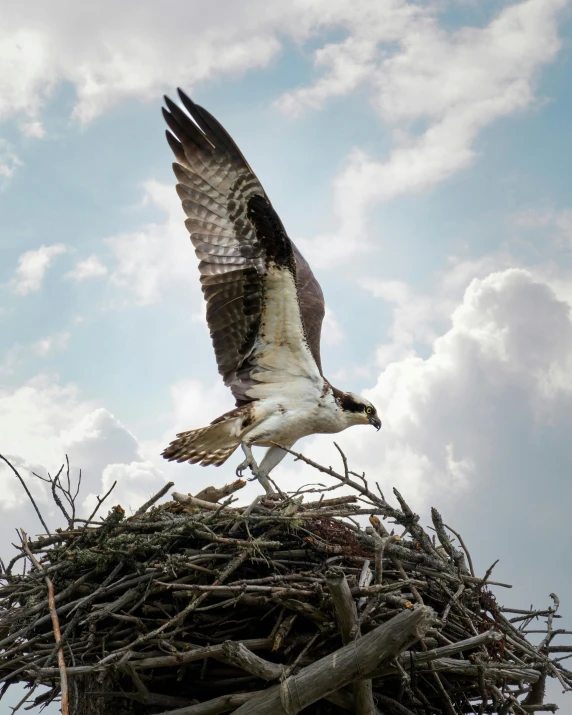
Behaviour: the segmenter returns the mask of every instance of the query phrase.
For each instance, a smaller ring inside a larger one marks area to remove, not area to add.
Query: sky
[[[0,29],[0,451],[22,472],[50,525],[61,525],[42,483],[30,473],[55,473],[68,454],[74,475],[82,468],[81,509],[86,510],[117,480],[110,502],[134,510],[170,478],[182,492],[231,481],[240,455],[218,469],[166,463],[159,454],[177,432],[203,426],[234,404],[218,375],[206,326],[196,264],[176,192],[160,109],[164,92],[174,97],[178,85],[222,121],[252,165],[288,231],[310,263],[325,292],[327,311],[321,346],[325,375],[339,388],[361,393],[376,405],[384,425],[379,433],[358,426],[336,436],[354,470],[364,472],[388,494],[395,485],[427,524],[430,505],[438,507],[449,525],[461,530],[480,574],[499,558],[493,576],[514,586],[496,593],[503,605],[547,607],[552,591],[562,598],[562,627],[572,627],[572,526],[568,515],[572,498],[572,213],[570,172],[572,139],[572,4],[566,0],[294,0],[290,2],[177,0],[84,4],[61,1],[0,2],[3,20]],[[13,472],[1,465],[0,554],[10,556],[16,527],[38,534],[41,528]],[[320,435],[297,444],[306,455],[324,464],[338,464],[332,436]],[[316,475],[289,458],[273,474],[284,489],[316,480]],[[572,714],[572,696],[551,685],[550,699]],[[0,715],[7,715],[20,694],[15,692],[0,702]],[[258,489],[252,483],[241,497],[247,501]]]

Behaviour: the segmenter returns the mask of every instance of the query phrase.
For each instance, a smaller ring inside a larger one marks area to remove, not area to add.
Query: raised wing
[[[261,384],[279,386],[280,381],[294,377],[321,377],[320,334],[324,311],[323,294],[308,264],[291,241],[258,180],[235,143],[214,117],[179,90],[181,100],[194,121],[166,97],[167,110],[162,110],[168,126],[167,138],[177,160],[173,166],[178,181],[177,190],[187,217],[186,223],[199,263],[200,278],[207,305],[207,318],[219,371],[240,405],[266,395]]]

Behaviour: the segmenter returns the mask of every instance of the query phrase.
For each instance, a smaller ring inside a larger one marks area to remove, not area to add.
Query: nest
[[[555,656],[572,648],[552,645],[559,600],[543,611],[501,608],[488,588],[492,569],[478,578],[463,539],[432,509],[433,532],[427,532],[396,489],[396,508],[346,465],[342,474],[295,455],[336,480],[334,486],[257,499],[247,506],[237,506],[233,493],[245,484],[240,480],[221,489],[210,488],[195,496],[173,493],[174,501],[156,505],[173,485],[169,484],[129,518],[120,506],[113,507],[105,518],[77,519],[68,472],[49,479],[54,497],[69,522],[66,528],[30,541],[22,531],[22,547],[4,571],[0,595],[0,678],[4,693],[12,683],[24,683],[31,691],[45,685],[35,705],[61,698],[62,712],[203,715],[227,712],[277,715],[300,712],[414,715],[438,713],[528,713],[558,709],[543,702],[546,677],[557,678],[565,691],[572,683],[572,675]],[[530,622],[544,616],[547,622],[535,645],[526,637]],[[32,567],[18,574],[23,561]],[[331,491],[343,486],[340,497]]]

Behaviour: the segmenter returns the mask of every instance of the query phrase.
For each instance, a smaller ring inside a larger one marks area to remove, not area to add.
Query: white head
[[[376,409],[371,402],[360,396],[350,392],[342,392],[336,391],[335,397],[343,413],[348,425],[367,424],[372,424],[378,431],[382,424]]]

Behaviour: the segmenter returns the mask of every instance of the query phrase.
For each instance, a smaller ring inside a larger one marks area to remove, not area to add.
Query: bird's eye
[[[372,411],[372,407],[367,406],[365,410],[366,414],[371,414],[373,410]]]

